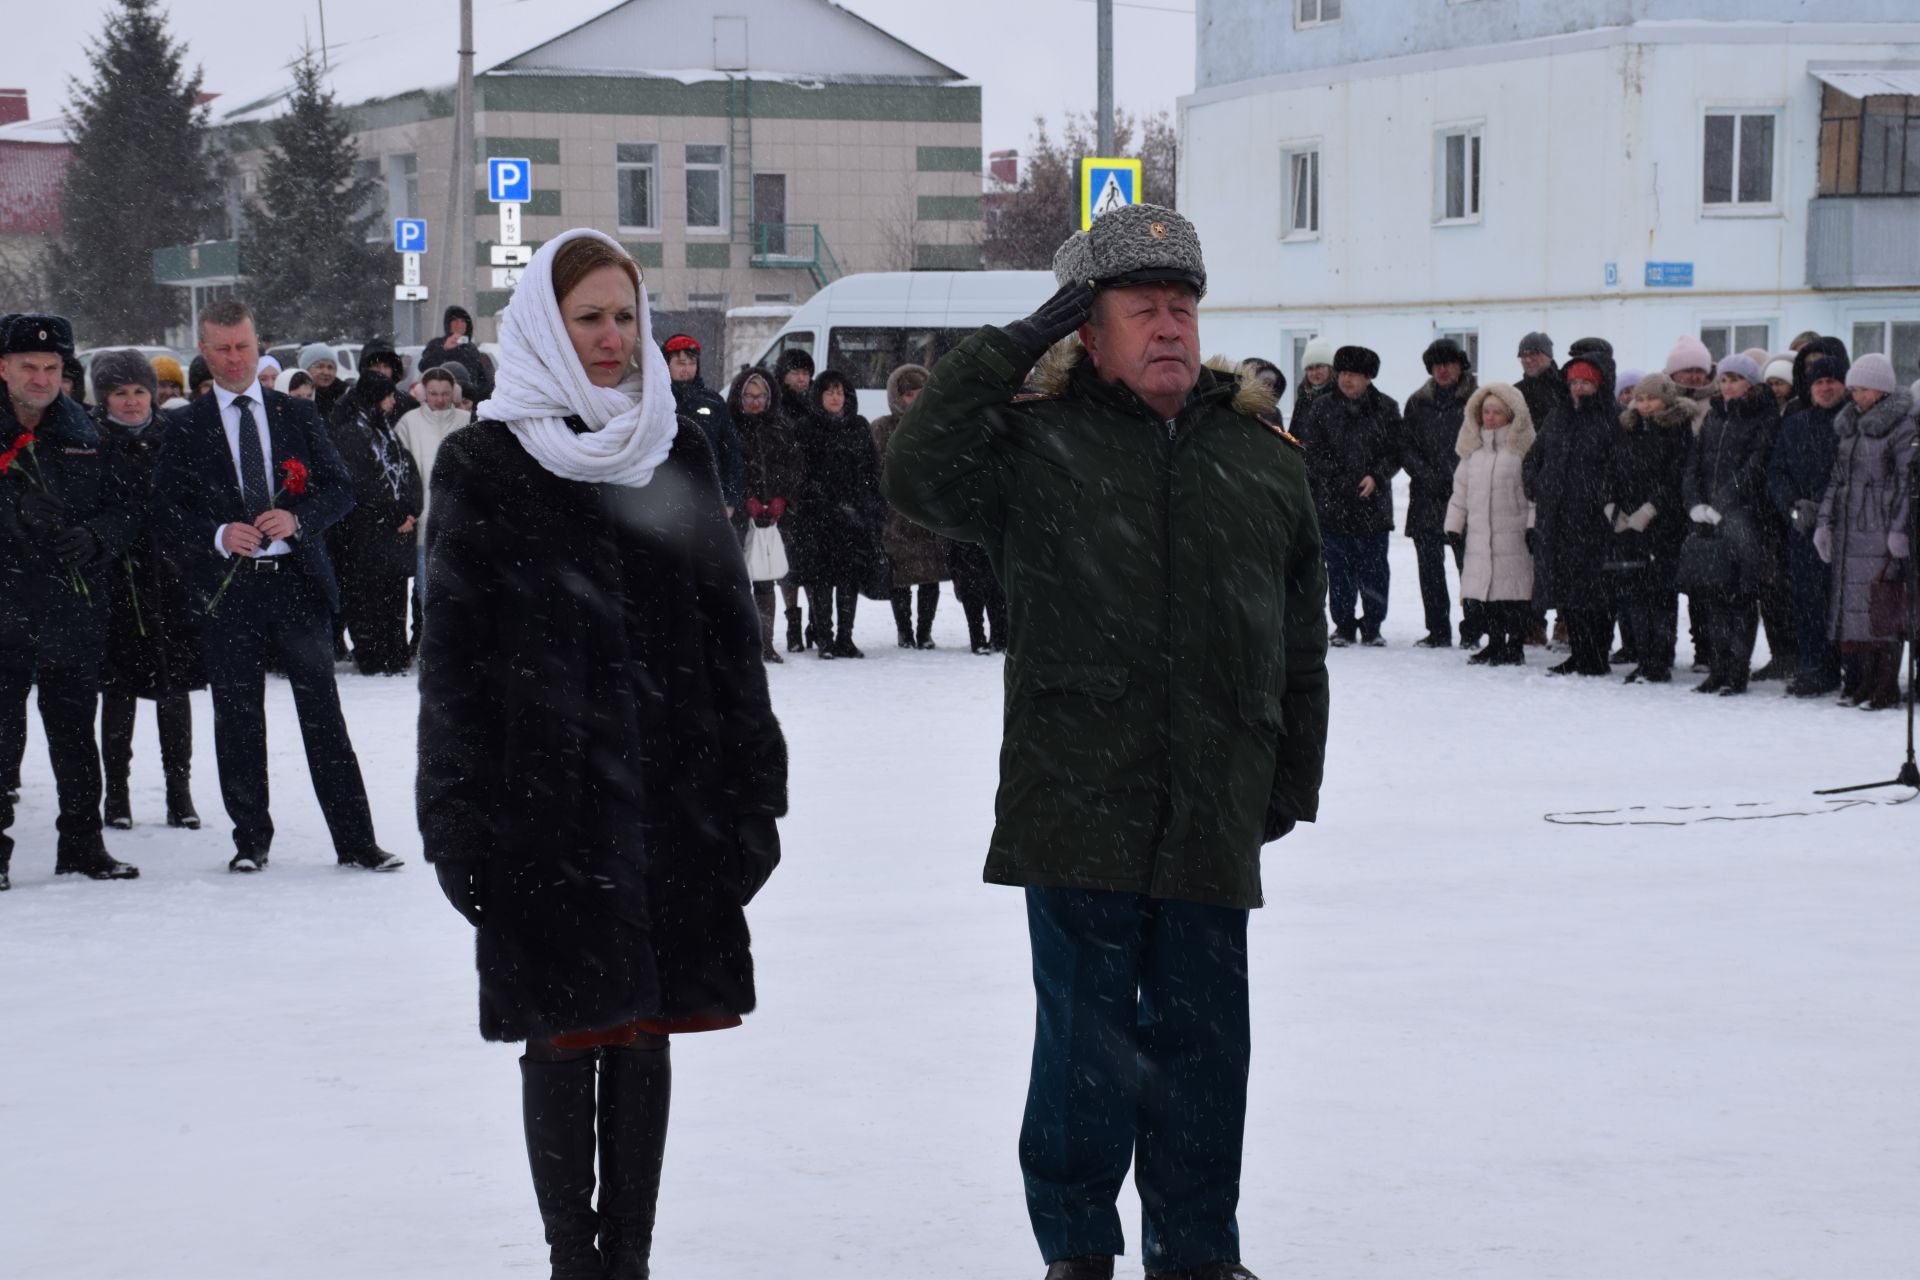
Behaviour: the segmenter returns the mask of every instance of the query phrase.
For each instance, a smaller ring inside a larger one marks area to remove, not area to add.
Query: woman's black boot
[[[930,634],[940,599],[940,587],[937,583],[922,585],[919,589],[919,604],[918,625],[915,634],[915,648],[922,650],[933,650],[936,645]]]
[[[799,653],[805,650],[806,644],[802,628],[802,610],[797,607],[790,607],[785,610],[787,624],[786,647],[788,652]]]
[[[603,1051],[599,1099],[599,1149],[601,1176],[599,1207],[600,1243],[608,1280],[647,1280],[670,1108],[671,1074],[669,1047],[663,1042],[656,1048],[610,1048]]]
[[[127,774],[109,772],[104,778],[103,820],[106,827],[119,830],[129,830],[133,824],[130,811],[130,801]]]
[[[599,1225],[593,1205],[595,1185],[595,1058],[587,1056],[564,1061],[542,1062],[522,1057],[523,1117],[530,1169],[550,1255],[552,1280],[603,1280],[602,1260],[595,1240]]]
[[[910,588],[901,588],[890,592],[890,601],[896,625],[898,647],[911,650],[917,646],[912,623],[911,601],[912,597]]]
[[[864,659],[864,653],[855,645],[852,637],[859,596],[858,591],[852,588],[838,588],[836,592],[838,600],[838,629],[833,641],[833,648],[836,655],[843,658]]]

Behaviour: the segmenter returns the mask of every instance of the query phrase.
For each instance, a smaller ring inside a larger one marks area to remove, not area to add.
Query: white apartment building
[[[1199,0],[1197,90],[1181,101],[1180,207],[1197,223],[1209,262],[1210,290],[1201,315],[1207,350],[1271,357],[1297,375],[1299,353],[1314,334],[1380,351],[1383,389],[1402,398],[1425,378],[1418,356],[1432,338],[1450,333],[1481,354],[1482,376],[1518,377],[1517,340],[1534,329],[1551,333],[1561,355],[1574,338],[1597,334],[1614,342],[1622,368],[1658,369],[1678,335],[1698,334],[1716,354],[1757,346],[1780,352],[1803,329],[1843,336],[1855,352],[1888,351],[1906,379],[1920,378],[1920,2],[1907,0]]]

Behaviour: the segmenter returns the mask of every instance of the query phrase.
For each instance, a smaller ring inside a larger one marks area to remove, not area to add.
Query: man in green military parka
[[[891,440],[882,488],[895,507],[941,535],[983,544],[1011,603],[1001,773],[986,880],[1025,887],[1039,1016],[1020,1152],[1030,1215],[1051,1280],[1106,1280],[1124,1243],[1115,1200],[1132,1160],[1144,1212],[1143,1247],[1149,1280],[1245,1280],[1236,1221],[1249,1058],[1247,910],[1261,904],[1260,849],[1316,815],[1329,711],[1323,552],[1299,447],[1269,419],[1274,400],[1263,384],[1201,365],[1195,312],[1207,278],[1192,225],[1173,210],[1142,204],[1110,213],[1064,243],[1054,263],[1060,290],[1030,318],[977,332],[941,361]]]

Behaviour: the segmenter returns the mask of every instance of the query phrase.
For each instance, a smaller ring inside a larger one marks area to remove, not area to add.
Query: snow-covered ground
[[[1908,1280],[1920,1272],[1920,804],[1832,809],[1811,788],[1890,776],[1900,757],[1899,719],[1782,699],[1773,685],[1737,701],[1542,674],[1468,668],[1459,652],[1422,652],[1410,546],[1396,536],[1392,648],[1334,653],[1334,727],[1321,822],[1267,851],[1267,907],[1253,917],[1255,1063],[1241,1222],[1247,1261],[1265,1276],[1381,1280]],[[0,904],[0,1277],[264,1278],[539,1276],[545,1262],[519,1134],[515,1051],[477,1039],[468,929],[441,899],[412,829],[413,683],[340,678],[383,843],[414,860],[394,877],[337,871],[313,802],[284,684],[269,690],[278,836],[268,874],[231,877],[206,698],[196,698],[198,834],[165,829],[150,708],[136,738],[136,830],[109,839],[144,875],[124,885],[53,881],[50,779],[35,717],[11,892]],[[956,1280],[1039,1276],[1014,1157],[1032,1019],[1020,896],[980,883],[998,745],[1000,661],[966,653],[959,609],[947,599],[932,655],[897,651],[885,607],[864,607],[865,663],[792,660],[771,675],[794,761],[785,864],[753,909],[763,1006],[740,1031],[682,1038],[655,1272],[668,1280]],[[1544,814],[1635,806],[1721,806],[1693,817],[1796,811],[1808,816],[1670,826],[1555,826]]]

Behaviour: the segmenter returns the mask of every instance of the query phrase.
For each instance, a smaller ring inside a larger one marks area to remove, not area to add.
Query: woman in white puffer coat
[[[1445,524],[1447,537],[1465,550],[1460,582],[1462,599],[1484,602],[1490,641],[1468,661],[1486,665],[1519,665],[1524,662],[1523,637],[1531,617],[1534,576],[1533,544],[1534,506],[1524,491],[1522,463],[1537,434],[1525,400],[1514,386],[1497,382],[1481,386],[1468,401],[1456,447],[1460,456]]]

